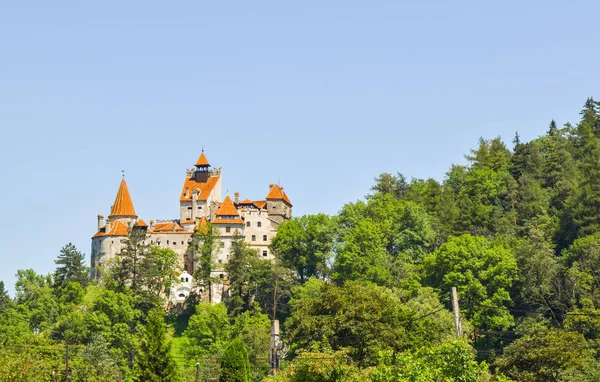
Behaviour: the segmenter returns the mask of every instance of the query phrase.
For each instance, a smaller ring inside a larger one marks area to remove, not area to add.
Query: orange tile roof
[[[215,215],[220,216],[239,216],[238,212],[234,204],[229,196],[227,195],[221,206]]]
[[[216,218],[212,223],[216,225],[224,224],[237,225],[242,225],[244,224],[243,220],[239,217],[238,217],[234,219],[226,219]]]
[[[251,200],[247,199],[244,200],[238,203],[239,205],[254,204]]]
[[[257,206],[260,209],[264,209],[266,205],[266,200],[260,200],[256,201],[253,201],[253,204]]]
[[[269,186],[271,186],[271,187],[270,191],[266,198],[267,200],[269,199],[273,199],[284,200],[288,205],[293,206],[291,202],[284,191],[279,185],[274,184]]]
[[[122,180],[109,216],[109,218],[114,216],[131,217],[137,218],[131,198],[128,189],[125,179],[123,178]]]
[[[154,224],[153,228],[153,232],[157,233],[158,232],[167,232],[178,231],[182,231],[185,229],[175,222],[168,222],[166,223],[158,223]]]
[[[129,229],[125,224],[118,220],[110,221],[110,229],[108,233],[106,233],[106,226],[101,228],[92,238],[107,236],[129,236]]]
[[[203,201],[207,200],[211,192],[220,178],[220,176],[215,176],[209,177],[206,183],[202,183],[198,182],[193,178],[187,178],[184,183],[180,197],[180,201],[191,201],[193,192],[197,187],[200,191],[200,194],[198,200]],[[188,195],[186,197],[186,191]]]
[[[203,151],[195,164],[195,166],[201,167],[199,166],[210,166],[210,165]]]
[[[140,219],[137,220],[136,225],[136,226],[141,227],[148,227],[148,225],[143,221],[144,220],[140,218]]]
[[[197,223],[195,221],[190,219],[186,219],[185,221],[181,222],[182,225],[193,224]]]

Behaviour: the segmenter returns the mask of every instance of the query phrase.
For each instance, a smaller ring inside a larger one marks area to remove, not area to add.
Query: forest
[[[483,139],[466,156],[468,165],[451,165],[441,183],[433,179],[407,179],[401,174],[380,173],[365,199],[345,204],[335,216],[319,214],[301,216],[282,223],[271,245],[275,260],[264,260],[238,236],[230,252],[227,280],[210,279],[218,237],[210,223],[193,236],[194,275],[202,286],[225,281],[230,289],[222,304],[209,304],[205,296],[192,294],[184,305],[170,306],[164,300],[179,266],[173,251],[147,244],[143,230],[132,229],[122,251],[96,280],[90,279],[84,254],[69,243],[57,252],[55,272],[46,275],[19,269],[12,297],[0,281],[0,381],[234,381],[307,382],[352,381],[600,381],[600,103],[588,98],[576,124],[558,125],[552,120],[543,135],[524,143],[516,133],[510,145],[498,138]],[[279,319],[285,350],[278,372],[272,375],[269,361],[270,329],[272,319]],[[457,287],[463,335],[455,335],[450,289]]]

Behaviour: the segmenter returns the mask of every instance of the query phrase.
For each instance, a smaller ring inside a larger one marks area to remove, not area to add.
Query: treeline
[[[511,149],[499,139],[483,140],[468,154],[469,166],[451,166],[443,181],[404,178],[401,174],[380,174],[366,200],[345,204],[335,217],[321,214],[298,217],[282,224],[270,248],[276,259],[264,260],[237,236],[231,249],[227,280],[211,279],[219,236],[209,224],[194,235],[190,260],[199,287],[206,293],[191,295],[184,306],[168,306],[165,300],[179,264],[173,251],[146,245],[144,230],[132,230],[121,255],[103,272],[100,280],[89,280],[83,255],[69,244],[61,250],[54,275],[40,275],[31,270],[18,271],[14,299],[2,289],[0,297],[0,380],[52,381],[69,379],[87,381],[140,380],[189,381],[216,378],[226,381],[533,381],[600,381],[600,176],[600,104],[589,98],[576,125],[557,126],[553,121],[544,135],[525,143],[516,134]],[[285,344],[281,373],[269,377],[270,319],[280,319]],[[458,289],[463,336],[455,338],[449,292],[452,286]],[[210,284],[223,282],[230,289],[222,304],[208,304]]]

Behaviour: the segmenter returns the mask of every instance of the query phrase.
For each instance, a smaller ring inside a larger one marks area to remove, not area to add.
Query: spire
[[[229,196],[230,195],[227,195],[222,204],[220,208],[215,215],[220,216],[237,216],[239,215],[237,210],[233,202]]]
[[[109,218],[114,217],[132,217],[137,218],[131,198],[128,189],[127,184],[124,177],[121,182],[113,205],[110,213]]]
[[[267,200],[271,199],[278,200],[283,200],[292,207],[292,204],[288,197],[284,191],[283,188],[276,184],[271,184],[269,185],[270,189],[269,193],[266,198]]]
[[[204,151],[202,148],[202,152],[200,156],[195,164],[196,167],[205,167],[210,166],[210,165],[204,153]]]

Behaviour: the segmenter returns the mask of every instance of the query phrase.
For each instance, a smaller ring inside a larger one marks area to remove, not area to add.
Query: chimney
[[[235,192],[234,195],[235,199],[235,203],[238,204],[239,202],[239,192]]]
[[[149,230],[151,230],[154,224],[154,220],[150,220],[150,223]]]
[[[98,230],[100,230],[101,229],[104,217],[103,215],[99,214],[97,217]]]
[[[105,233],[109,234],[108,233],[110,230],[110,221],[111,220],[107,219],[105,221]]]

